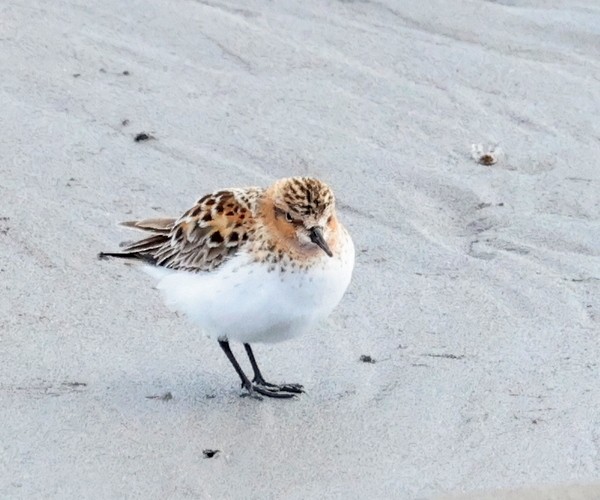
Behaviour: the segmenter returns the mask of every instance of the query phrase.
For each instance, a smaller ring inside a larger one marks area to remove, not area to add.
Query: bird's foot
[[[253,380],[255,387],[258,386],[265,388],[273,392],[282,392],[296,394],[300,394],[305,392],[303,387],[301,384],[291,383],[290,384],[286,383],[280,384],[278,385],[267,382],[263,379],[257,379],[256,376]]]
[[[246,393],[242,394],[242,397],[249,397],[258,400],[262,400],[264,396],[272,398],[286,399],[295,398],[297,394],[303,392],[299,384],[288,384],[280,386],[277,386],[273,384],[264,384],[255,383],[251,384],[242,384],[242,388],[246,389]]]

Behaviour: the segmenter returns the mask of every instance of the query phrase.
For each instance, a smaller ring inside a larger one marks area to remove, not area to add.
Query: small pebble
[[[153,136],[144,132],[140,132],[142,133],[137,134],[134,139],[136,143],[137,142],[146,141],[151,139],[155,139]]]

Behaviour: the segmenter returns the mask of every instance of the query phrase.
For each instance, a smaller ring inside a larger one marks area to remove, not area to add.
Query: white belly
[[[190,273],[182,271],[171,271],[163,268],[147,267],[148,272],[160,278],[157,287],[163,294],[167,305],[170,309],[184,313],[210,337],[250,343],[259,342],[277,342],[291,338],[314,326],[317,322],[327,317],[340,301],[350,282],[354,263],[354,248],[348,236],[340,256],[329,257],[324,254],[314,267],[306,271],[287,269],[285,273],[278,270],[268,272],[268,264],[250,263],[247,255],[238,255],[216,271],[204,273]]]

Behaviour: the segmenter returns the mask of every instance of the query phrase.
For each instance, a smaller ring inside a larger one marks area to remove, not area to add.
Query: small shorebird
[[[288,398],[304,391],[300,384],[273,384],[266,382],[258,366],[250,344],[257,342],[271,343],[289,339],[313,327],[336,307],[350,283],[354,262],[354,246],[348,233],[337,219],[333,192],[326,184],[314,178],[296,177],[279,180],[266,189],[255,187],[227,189],[204,196],[178,219],[166,218],[124,222],[124,226],[149,232],[150,236],[136,242],[125,244],[120,252],[99,253],[99,258],[112,257],[138,260],[145,263],[145,270],[158,279],[157,288],[162,291],[166,304],[170,309],[184,313],[211,338],[216,338],[250,395],[260,398],[257,394],[278,398]],[[250,381],[235,358],[229,346],[229,340],[243,343],[254,372],[254,379]]]

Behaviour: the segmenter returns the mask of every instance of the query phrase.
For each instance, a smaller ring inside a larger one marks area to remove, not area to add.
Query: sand
[[[598,498],[600,473],[600,166],[600,4],[582,0],[427,1],[168,1],[4,0],[0,6],[0,402],[0,498],[424,498],[573,485],[573,498]],[[302,338],[274,346],[256,346],[255,353],[270,380],[303,383],[309,392],[294,402],[240,399],[239,380],[217,345],[164,307],[151,279],[134,267],[96,260],[97,251],[113,249],[131,235],[114,224],[131,218],[179,214],[201,195],[216,188],[267,183],[289,175],[317,175],[336,189],[341,216],[356,242],[357,258],[354,280],[340,306],[324,325]],[[483,166],[471,156],[472,144],[496,148],[498,163]],[[204,458],[204,449],[221,450],[212,458]],[[135,143],[141,131],[155,138]],[[360,363],[363,353],[377,362]]]

